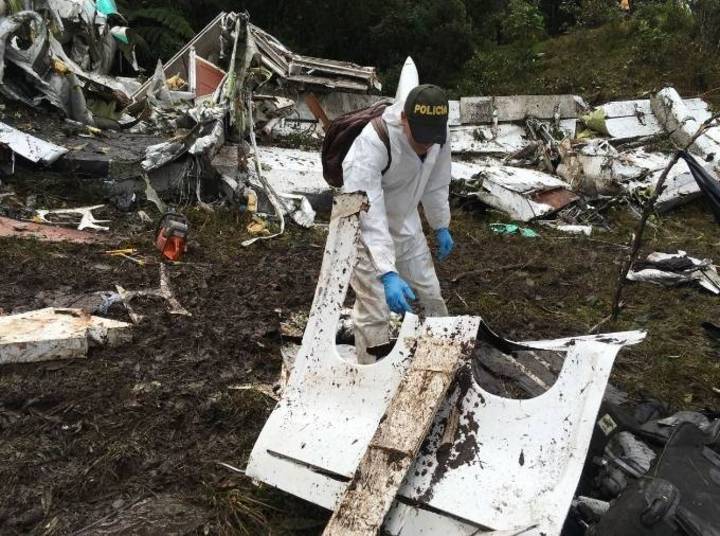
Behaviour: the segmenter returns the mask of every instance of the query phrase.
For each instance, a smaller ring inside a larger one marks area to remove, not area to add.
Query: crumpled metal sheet
[[[649,152],[642,147],[620,152],[605,140],[592,140],[582,144],[576,144],[571,148],[563,142],[561,146],[562,163],[558,168],[558,174],[570,183],[573,190],[591,197],[602,195],[615,195],[623,191],[640,198],[653,191],[657,182],[673,156],[657,152]],[[666,180],[665,187],[656,204],[656,209],[662,213],[699,197],[701,193],[699,186],[695,182],[685,161],[680,161],[670,171]]]
[[[453,192],[463,197],[473,197],[490,206],[506,213],[516,220],[526,222],[548,215],[579,199],[570,190],[570,185],[555,176],[536,170],[503,165],[492,161],[478,163],[453,162],[452,172],[454,180]]]
[[[127,100],[128,96],[124,85],[111,77],[98,73],[87,72],[67,55],[59,41],[51,34],[45,21],[37,12],[25,11],[0,19],[0,92],[8,98],[20,101],[30,106],[37,106],[44,100],[63,111],[71,119],[94,126],[93,114],[88,110],[84,89],[94,84],[99,88],[106,90],[116,97]],[[26,49],[18,48],[11,43],[11,37],[26,25],[34,38]],[[28,94],[28,85],[19,77],[6,78],[4,75],[8,62],[19,68],[35,92]]]
[[[685,148],[704,123],[703,116],[688,109],[680,96],[674,88],[665,88],[651,99],[651,106],[656,116],[660,122],[670,134],[671,139],[681,148]],[[699,155],[707,162],[713,162],[717,166],[720,161],[720,142],[706,133],[696,139],[690,148],[691,152]]]

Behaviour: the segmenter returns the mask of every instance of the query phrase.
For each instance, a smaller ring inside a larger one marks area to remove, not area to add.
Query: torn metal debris
[[[277,77],[278,85],[290,86],[300,91],[313,90],[368,93],[379,93],[382,88],[375,68],[359,66],[351,63],[303,56],[292,52],[273,36],[254,25],[249,24],[249,37],[255,44],[263,68],[267,69],[272,76]],[[214,93],[228,72],[221,66],[232,54],[232,35],[234,28],[231,19],[237,14],[221,12],[193,39],[163,66],[166,79],[175,76],[188,82],[188,97],[194,99]],[[132,95],[134,100],[142,98],[150,87],[147,83]]]
[[[66,148],[59,146],[16,129],[11,126],[4,123],[0,122],[0,144],[10,149],[13,154],[17,154],[31,162],[45,166],[52,164],[69,151]]]
[[[125,57],[126,66],[135,67],[133,43],[123,43],[122,17],[114,10],[85,7],[71,0],[60,0],[0,19],[0,77],[5,95],[35,108],[48,101],[66,116],[64,128],[73,135],[62,141],[50,135],[52,131],[24,132],[24,124],[0,125],[0,144],[36,164],[53,164],[61,171],[99,177],[107,196],[126,211],[143,195],[165,212],[167,204],[192,202],[209,211],[214,203],[228,203],[246,209],[254,205],[253,218],[263,218],[261,233],[271,237],[283,233],[286,218],[303,227],[313,226],[316,212],[328,208],[332,192],[322,179],[317,152],[272,146],[273,137],[299,133],[318,142],[328,121],[383,99],[376,68],[295,54],[269,33],[251,24],[247,13],[222,12],[142,84],[118,71],[117,58]],[[703,99],[682,99],[673,88],[666,88],[649,99],[608,103],[592,110],[575,95],[464,96],[451,102],[449,124],[456,194],[476,199],[521,221],[550,217],[578,201],[625,196],[638,205],[651,193],[669,157],[646,146],[650,140],[665,134],[681,146],[712,114]],[[701,189],[684,162],[673,169],[656,207],[660,213],[701,196]],[[720,150],[720,126],[711,125],[691,149],[713,174],[715,154]],[[414,76],[405,76],[395,98],[403,98],[420,79],[410,58],[403,69]],[[587,222],[570,219],[559,225],[582,225]],[[18,45],[31,31],[27,49]]]
[[[674,254],[655,252],[648,256],[643,266],[629,272],[626,279],[637,282],[649,282],[665,286],[676,286],[680,284],[695,283],[716,295],[720,295],[720,277],[716,267],[710,259],[701,260],[690,256],[685,251],[679,251]]]
[[[92,215],[93,211],[101,209],[105,207],[104,205],[95,205],[97,206],[75,208],[71,209],[44,209],[36,210],[32,220],[36,223],[40,223],[54,225],[71,225],[76,226],[79,231],[90,229],[101,231],[110,231],[109,227],[101,225],[100,224],[112,222],[109,220],[98,220]]]
[[[547,216],[580,199],[570,190],[570,185],[557,177],[537,170],[489,163],[485,165],[460,163],[453,163],[453,176],[456,180],[452,189],[456,195],[476,198],[485,204],[508,214],[514,219],[525,222]]]

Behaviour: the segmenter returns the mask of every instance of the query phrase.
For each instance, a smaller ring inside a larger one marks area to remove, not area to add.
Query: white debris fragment
[[[48,308],[30,312],[7,316],[0,316],[0,365],[12,363],[24,363],[63,359],[86,358],[91,345],[115,346],[128,342],[131,337],[130,331],[131,325],[123,322],[92,316],[79,309],[65,309]]]
[[[15,153],[20,155],[33,163],[44,165],[50,165],[68,152],[68,149],[38,138],[14,128],[4,123],[0,122],[0,145],[6,145]]]
[[[680,96],[674,88],[664,88],[650,101],[653,111],[660,122],[670,134],[671,139],[681,148],[685,148],[703,125],[704,117],[688,109]],[[691,151],[709,161],[713,161],[717,164],[720,154],[720,140],[714,138],[710,131],[697,138],[691,147]]]
[[[98,220],[93,216],[92,211],[104,208],[104,205],[96,205],[96,206],[67,209],[37,210],[35,212],[34,218],[35,223],[41,223],[55,225],[77,225],[78,230],[92,229],[100,231],[109,231],[110,228],[99,224],[108,223],[112,220]],[[76,216],[80,216],[79,222],[75,221],[68,221],[68,216],[73,220],[77,220]],[[49,216],[57,216],[55,220],[48,219]]]
[[[541,221],[540,223],[546,226],[562,232],[565,232],[571,234],[576,234],[580,235],[591,236],[594,228],[590,225],[575,225],[565,224],[549,221]]]
[[[478,198],[481,202],[506,213],[516,220],[526,222],[552,213],[579,199],[570,190],[570,185],[557,177],[537,170],[502,165],[492,161],[488,161],[481,163],[453,163],[453,177],[458,181],[456,185],[460,195]]]
[[[163,299],[167,302],[168,310],[169,314],[190,317],[193,315],[181,305],[170,288],[169,278],[166,265],[161,263],[160,266],[160,287],[156,289],[129,291],[118,285],[116,287],[118,293],[134,324],[139,324],[144,320],[144,316],[135,312],[130,303],[138,297],[155,297]]]
[[[331,189],[323,177],[320,152],[276,147],[262,147],[260,153],[260,159],[263,167],[264,175],[267,180],[279,194],[294,194],[308,196],[315,196],[329,193]]]
[[[641,331],[521,345],[563,353],[566,357],[557,382],[542,396],[528,400],[515,400],[492,395],[470,379],[466,388],[460,383],[441,408],[424,448],[416,460],[385,523],[384,531],[395,536],[426,534],[478,534],[479,527],[514,534],[559,534],[577,487],[595,423],[616,354],[623,346],[639,342],[646,336]],[[441,344],[443,333],[477,334],[481,320],[476,317],[420,319],[406,314],[396,346],[386,358],[371,366],[360,366],[342,358],[336,344],[336,329],[349,284],[356,251],[359,205],[334,211],[315,301],[289,383],[252,450],[246,475],[326,508],[335,509],[385,414],[415,350],[419,334],[426,334]],[[459,429],[448,445],[442,443],[453,407],[459,410]],[[362,405],[363,411],[352,411]]]
[[[646,260],[650,267],[635,271],[631,270],[627,276],[628,280],[638,282],[648,282],[665,286],[674,286],[682,284],[695,282],[703,288],[716,295],[720,295],[720,274],[718,274],[717,268],[710,259],[701,260],[690,256],[684,251],[679,251],[675,254],[656,252],[649,255]]]

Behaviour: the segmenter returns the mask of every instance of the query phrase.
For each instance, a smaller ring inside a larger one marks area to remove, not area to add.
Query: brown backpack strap
[[[392,163],[392,157],[391,148],[388,129],[387,130],[387,125],[380,115],[372,119],[371,122],[372,125],[379,137],[384,144],[387,150],[388,158],[388,162],[386,166],[382,171],[383,176],[389,169]]]

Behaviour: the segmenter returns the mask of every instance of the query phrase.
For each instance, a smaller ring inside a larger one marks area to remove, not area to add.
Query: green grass
[[[705,51],[695,42],[679,34],[656,38],[640,36],[636,25],[629,21],[620,21],[594,29],[578,29],[565,35],[543,41],[528,48],[525,44],[501,46],[482,50],[469,63],[456,89],[463,95],[477,93],[490,95],[513,94],[578,94],[593,104],[619,99],[640,98],[665,86],[674,86],[682,95],[693,96],[710,92],[705,98],[716,104],[720,103],[720,68],[715,55]]]
[[[609,215],[615,229],[607,233],[596,233],[590,238],[570,236],[532,225],[542,236],[536,239],[498,236],[490,230],[489,223],[504,220],[496,214],[480,215],[456,211],[453,226],[458,242],[457,255],[445,265],[439,267],[445,295],[453,314],[480,314],[492,326],[508,338],[526,340],[585,334],[609,314],[618,272],[637,222],[621,208]],[[717,407],[718,396],[712,389],[720,387],[720,348],[706,337],[700,325],[703,321],[715,321],[720,313],[720,298],[693,286],[666,288],[649,284],[628,282],[625,288],[623,309],[618,322],[603,327],[604,332],[641,329],[649,333],[644,343],[621,351],[613,373],[613,381],[631,393],[649,395],[666,401],[678,408],[694,409]],[[641,257],[655,250],[672,252],[682,249],[694,256],[718,259],[720,242],[717,225],[702,201],[682,208],[655,222],[656,227],[647,229]],[[451,282],[458,275],[478,268],[493,270],[479,275],[466,276],[456,283]],[[501,270],[505,266],[527,263],[523,269]]]

